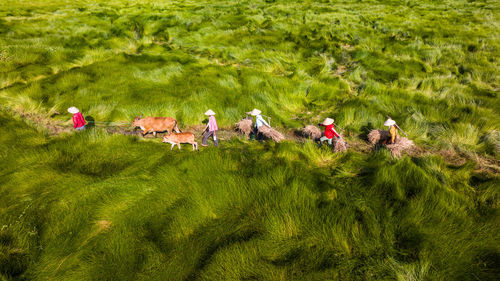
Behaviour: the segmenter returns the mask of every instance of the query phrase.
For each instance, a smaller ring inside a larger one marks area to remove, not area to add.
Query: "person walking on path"
[[[323,126],[325,127],[324,136],[320,138],[320,147],[324,141],[328,141],[328,145],[332,145],[332,140],[334,136],[338,138],[340,138],[339,134],[336,131],[334,125],[334,119],[330,118],[326,118],[323,122],[319,124],[319,126]]]
[[[80,113],[78,108],[74,107],[70,107],[69,109],[68,107],[68,112],[73,114],[73,118],[74,128],[75,129],[78,131],[85,129],[86,122],[85,121],[81,113]]]
[[[213,136],[214,143],[217,148],[218,146],[218,140],[216,134],[218,130],[218,128],[215,117],[215,112],[213,112],[210,108],[209,110],[205,112],[205,115],[209,116],[209,120],[206,127],[205,128],[202,142],[202,146],[207,146],[207,139],[211,136]]]
[[[250,115],[255,116],[256,120],[255,121],[254,135],[255,134],[257,140],[261,142],[263,140],[264,136],[260,131],[259,133],[259,128],[262,126],[266,126],[270,127],[270,126],[263,118],[261,114],[261,111],[257,109],[254,109],[250,112],[249,113]]]
[[[384,122],[384,126],[388,126],[389,128],[390,139],[390,144],[394,144],[395,141],[398,137],[397,131],[396,122],[390,118]],[[388,143],[389,141],[389,140],[385,140],[383,143],[384,145]]]

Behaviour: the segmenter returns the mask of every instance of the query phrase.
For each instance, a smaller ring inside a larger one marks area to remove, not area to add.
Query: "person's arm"
[[[84,124],[82,125],[86,125],[86,122],[82,114],[79,115],[81,116],[79,116],[81,120],[81,122]]]
[[[334,135],[338,138],[340,138],[339,134],[337,133],[334,127],[331,128]]]
[[[262,122],[264,124],[269,127],[271,126],[264,120],[262,116],[261,115],[260,119]]]
[[[72,116],[74,125],[74,129],[76,129],[77,125],[77,121],[75,115]]]
[[[217,122],[215,116],[211,117],[213,118],[213,128],[214,132],[218,130],[218,127]]]

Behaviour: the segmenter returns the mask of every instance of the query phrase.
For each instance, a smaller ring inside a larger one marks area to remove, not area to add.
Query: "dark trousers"
[[[209,137],[213,135],[215,147],[216,146],[217,148],[218,144],[218,140],[215,133],[213,132],[215,131],[210,131],[206,132],[203,136],[203,140],[202,141],[203,145],[207,145],[207,140]]]
[[[256,140],[259,140],[257,141],[262,142],[264,139],[264,135],[260,132],[258,130],[255,126],[253,131],[254,132],[252,132]]]

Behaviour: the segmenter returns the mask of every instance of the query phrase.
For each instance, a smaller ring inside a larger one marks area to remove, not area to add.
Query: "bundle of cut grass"
[[[315,140],[319,139],[322,135],[322,134],[321,130],[317,127],[312,125],[308,125],[303,128],[302,132],[304,136],[309,137],[314,140]]]
[[[384,130],[372,130],[367,136],[370,143],[374,145],[378,144],[384,140],[385,140],[391,137],[388,131]]]
[[[398,137],[395,141],[395,143],[386,145],[387,149],[391,152],[392,156],[397,158],[401,157],[401,153],[413,147],[414,145],[413,141],[409,140],[408,138],[402,137]]]
[[[275,141],[275,142],[279,142],[283,140],[284,138],[284,137],[281,133],[270,127],[266,126],[262,126],[258,129],[260,133],[261,133],[266,137]]]
[[[341,135],[339,139],[338,139],[334,137],[333,140],[333,144],[334,146],[333,151],[336,152],[343,152],[347,151],[347,147],[348,147],[347,143]]]
[[[245,118],[236,123],[235,126],[236,131],[240,132],[246,135],[247,136],[249,136],[252,131],[253,124],[252,119],[248,118]]]

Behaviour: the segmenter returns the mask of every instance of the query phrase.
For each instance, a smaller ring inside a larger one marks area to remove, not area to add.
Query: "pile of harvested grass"
[[[236,123],[235,126],[236,131],[240,132],[244,134],[248,137],[252,131],[253,125],[252,119],[248,118],[245,118]]]
[[[367,136],[370,143],[374,145],[379,144],[384,140],[385,140],[391,137],[390,136],[389,131],[383,130],[372,130]]]
[[[266,137],[271,139],[275,141],[275,142],[279,142],[283,140],[284,138],[284,137],[281,133],[270,127],[266,126],[262,126],[258,129],[260,133],[261,133]]]
[[[332,150],[335,152],[343,152],[347,151],[347,147],[348,147],[347,143],[341,135],[339,139],[338,139],[334,137],[333,140],[334,149]]]
[[[397,158],[401,157],[401,153],[404,151],[409,149],[413,147],[414,145],[413,141],[410,140],[404,137],[399,137],[395,140],[395,144],[388,144],[386,145],[387,149],[391,152],[392,156]]]
[[[303,128],[302,132],[305,137],[309,137],[313,140],[317,140],[318,139],[322,136],[322,132],[321,131],[318,127],[312,125],[308,125]]]

